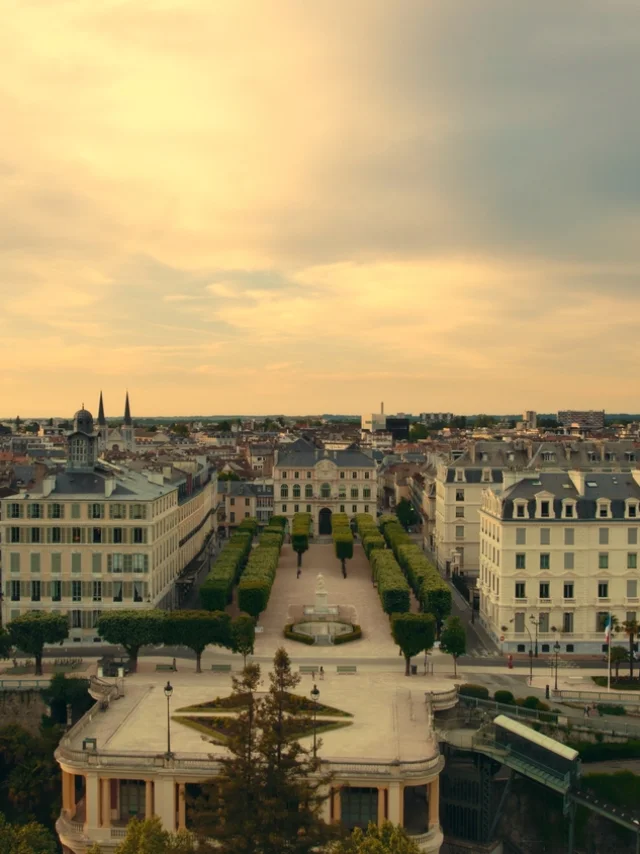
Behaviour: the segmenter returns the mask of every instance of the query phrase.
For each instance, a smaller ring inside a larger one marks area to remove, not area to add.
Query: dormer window
[[[576,518],[576,502],[572,501],[563,501],[563,518]]]
[[[456,482],[464,482],[464,471],[461,469],[457,469],[455,478]]]
[[[615,452],[606,452],[605,456],[605,460],[608,462],[613,462],[616,460],[616,456]]]
[[[639,505],[638,500],[627,499],[626,504],[626,518],[637,518],[640,516]]]
[[[515,458],[515,454],[513,452],[509,452],[507,455],[507,458],[509,462],[513,462]]]
[[[482,474],[482,482],[491,482],[491,470],[489,469],[483,469]]]
[[[555,453],[548,451],[544,452],[543,452],[542,456],[544,462],[554,462],[555,460]]]
[[[548,518],[550,515],[550,502],[547,500],[540,502],[540,516],[543,518]]]
[[[517,518],[526,518],[526,502],[516,502],[515,505],[515,514]]]
[[[481,456],[481,460],[484,461],[488,461],[489,456],[487,452],[482,452]]]
[[[600,499],[597,504],[597,518],[611,518],[611,502],[607,499]]]
[[[597,456],[595,452],[592,451],[588,453],[588,459],[590,463],[594,463],[597,462]]]
[[[628,451],[626,452],[625,453],[625,457],[627,462],[632,462],[636,460],[636,456],[634,452],[632,451]]]

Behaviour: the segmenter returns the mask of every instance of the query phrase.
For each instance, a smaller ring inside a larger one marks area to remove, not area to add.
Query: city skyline
[[[508,412],[529,407],[548,413],[567,407],[637,412],[637,388],[628,354],[640,311],[636,150],[640,141],[640,120],[631,106],[640,81],[640,9],[614,0],[602,27],[602,4],[568,2],[548,15],[501,0],[478,4],[330,0],[318,7],[292,0],[267,5],[246,0],[212,5],[198,2],[48,4],[31,0],[5,14],[0,40],[7,70],[0,102],[8,132],[0,138],[2,317],[0,321],[0,406],[5,413],[74,412],[83,401],[95,415],[102,388],[110,421],[120,419],[125,386],[130,387],[133,417],[200,412],[374,412],[382,398],[388,411]]]

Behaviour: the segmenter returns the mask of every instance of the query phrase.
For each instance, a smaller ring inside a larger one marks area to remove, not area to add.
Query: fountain
[[[329,645],[333,643],[333,638],[338,635],[349,633],[353,631],[353,623],[341,618],[340,607],[328,604],[328,594],[323,575],[319,573],[316,580],[314,606],[304,606],[302,610],[302,620],[293,624],[293,631],[314,637],[315,644],[322,645]]]

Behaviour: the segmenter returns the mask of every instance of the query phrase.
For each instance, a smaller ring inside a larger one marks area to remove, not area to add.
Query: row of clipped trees
[[[285,537],[286,518],[279,516],[274,516],[270,521],[268,526],[263,529],[256,547],[251,550],[245,567],[240,577],[238,588],[238,605],[240,609],[257,619],[267,606],[276,574],[281,548]]]
[[[183,646],[192,650],[196,656],[196,672],[201,672],[201,656],[208,645],[215,645],[227,648],[244,656],[252,653],[255,641],[255,621],[249,614],[241,614],[234,618],[222,611],[164,611],[157,609],[142,610],[129,610],[106,612],[99,617],[96,626],[97,633],[106,642],[122,646],[129,656],[131,670],[135,672],[140,649],[144,646],[154,645]],[[35,657],[35,675],[42,675],[42,657],[45,644],[62,643],[68,637],[69,625],[66,615],[36,611],[32,611],[20,615],[9,624],[6,631],[0,631],[0,657],[8,657],[13,647]]]
[[[302,566],[302,554],[308,550],[311,533],[312,517],[310,513],[296,513],[293,518],[291,528],[291,543],[293,550],[297,553],[298,567]]]
[[[341,565],[343,577],[347,578],[346,561],[352,559],[354,548],[354,539],[348,516],[344,513],[335,513],[332,517],[332,535],[336,558],[341,561]]]

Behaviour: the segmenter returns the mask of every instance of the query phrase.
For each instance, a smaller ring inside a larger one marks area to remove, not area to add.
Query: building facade
[[[559,642],[563,653],[599,654],[603,652],[605,626],[610,612],[620,623],[640,617],[640,577],[638,566],[640,527],[640,470],[627,474],[571,472],[540,475],[505,483],[503,488],[485,488],[480,515],[480,620],[506,652],[526,652],[537,639],[541,652],[548,653],[555,642]]]
[[[586,411],[567,411],[558,411],[558,421],[562,427],[569,428],[576,423],[581,429],[592,430],[600,430],[604,429],[605,423],[605,411],[596,411],[592,410]]]
[[[90,413],[83,409],[77,413],[69,440],[68,466],[64,471],[47,473],[37,485],[2,500],[3,619],[5,623],[27,611],[40,609],[69,614],[71,642],[98,642],[94,627],[103,610],[161,607],[172,608],[175,600],[175,579],[202,550],[214,526],[217,501],[217,479],[212,477],[205,457],[177,462],[160,470],[138,472],[101,463],[98,459],[99,436]]]
[[[123,422],[120,427],[114,428],[109,428],[105,416],[103,396],[101,391],[99,401],[99,412],[97,422],[99,437],[99,451],[127,451],[132,452],[136,450],[136,441],[135,432],[131,415],[129,396],[126,392]]]
[[[358,448],[330,451],[319,449],[303,438],[277,451],[274,466],[274,513],[292,519],[296,512],[309,512],[312,516],[313,532],[322,535],[331,533],[331,518],[333,513],[338,512],[354,516],[358,513],[376,513],[377,497],[376,464],[372,458]]]
[[[220,498],[224,503],[224,515],[222,523],[227,534],[231,531],[245,519],[251,517],[256,518],[261,526],[266,526],[273,514],[274,500],[274,491],[273,482],[258,481],[254,482],[230,481],[221,481],[218,486]]]

